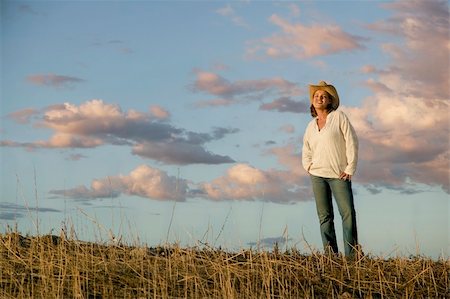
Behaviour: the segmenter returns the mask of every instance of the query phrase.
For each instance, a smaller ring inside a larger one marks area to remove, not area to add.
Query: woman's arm
[[[343,113],[341,113],[340,125],[343,135],[345,142],[346,150],[347,166],[343,172],[351,176],[355,173],[357,165],[358,155],[359,144],[358,139],[356,133],[347,116]]]
[[[308,173],[312,165],[312,151],[309,142],[309,125],[306,130],[303,138],[302,157],[302,164],[304,169],[305,169]]]

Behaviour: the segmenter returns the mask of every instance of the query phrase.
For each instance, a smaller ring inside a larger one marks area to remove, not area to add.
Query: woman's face
[[[325,91],[321,90],[319,90],[315,92],[313,96],[313,104],[314,108],[322,110],[327,109],[328,106],[331,102],[331,98],[329,94]]]

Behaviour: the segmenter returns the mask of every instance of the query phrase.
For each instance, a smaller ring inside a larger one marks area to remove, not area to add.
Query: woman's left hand
[[[343,171],[339,177],[339,179],[351,181],[351,177],[352,177],[351,175],[344,172]]]

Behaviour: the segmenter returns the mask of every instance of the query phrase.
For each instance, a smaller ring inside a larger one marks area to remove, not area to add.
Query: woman
[[[358,242],[357,238],[356,215],[354,206],[351,179],[356,169],[358,154],[358,142],[356,134],[347,116],[342,112],[337,110],[339,103],[339,96],[334,86],[322,81],[317,85],[309,85],[311,108],[311,114],[314,118],[307,126],[304,136],[302,154],[302,164],[306,171],[310,174],[320,225],[321,236],[325,250],[330,250],[338,254],[338,249],[334,225],[334,217],[332,199],[333,194],[342,218],[345,255],[352,258],[357,250]]]

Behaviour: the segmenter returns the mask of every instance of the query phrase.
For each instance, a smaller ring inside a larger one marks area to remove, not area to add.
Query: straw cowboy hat
[[[323,90],[329,93],[332,97],[332,105],[334,109],[337,109],[339,105],[339,97],[336,88],[332,85],[327,84],[325,81],[321,81],[316,85],[309,85],[310,97],[310,101],[312,105],[313,101],[313,97],[315,92],[319,90]]]

